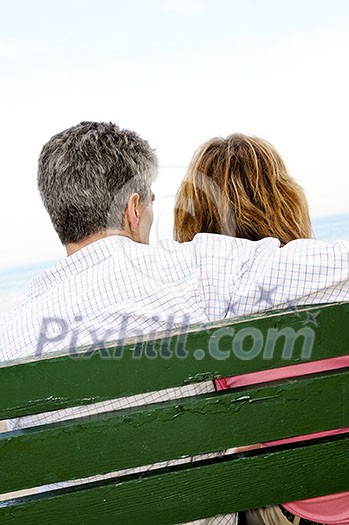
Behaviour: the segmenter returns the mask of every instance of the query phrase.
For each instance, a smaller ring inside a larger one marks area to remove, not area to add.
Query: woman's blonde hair
[[[176,197],[174,235],[179,242],[190,241],[198,232],[219,233],[252,240],[257,240],[267,237],[276,237],[284,244],[296,238],[310,238],[312,235],[308,204],[303,190],[288,173],[285,164],[276,150],[270,143],[257,137],[234,134],[225,138],[214,138],[203,144],[195,153]]]

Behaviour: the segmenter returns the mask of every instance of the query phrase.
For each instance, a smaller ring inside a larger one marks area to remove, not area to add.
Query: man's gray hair
[[[81,241],[91,235],[104,231],[108,228],[123,230],[124,213],[130,196],[137,192],[143,202],[149,198],[151,185],[157,175],[157,157],[147,142],[134,132],[126,129],[121,129],[113,123],[83,122],[53,136],[44,146],[39,157],[38,174],[38,186],[44,204],[49,214],[54,227],[61,241],[65,245]]]

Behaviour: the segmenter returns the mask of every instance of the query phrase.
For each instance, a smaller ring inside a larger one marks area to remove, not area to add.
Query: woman
[[[312,234],[308,206],[303,190],[289,175],[282,159],[273,146],[260,138],[247,136],[240,134],[233,134],[226,139],[214,138],[202,145],[195,153],[186,176],[177,194],[175,210],[175,237],[179,242],[190,241],[198,233],[220,233],[253,240],[257,240],[267,237],[276,237],[284,244],[291,240],[299,238],[311,238]]]
[[[198,233],[210,233],[223,234],[253,240],[259,240],[266,237],[277,237],[283,246],[293,240],[301,238],[311,238],[312,234],[308,205],[303,190],[288,173],[282,158],[271,144],[259,138],[240,134],[234,134],[225,138],[214,138],[202,145],[195,153],[183,182],[177,194],[175,209],[175,237],[179,242],[190,241]],[[330,523],[334,525],[349,524],[349,493],[338,494],[249,511],[244,514],[248,525],[274,525],[298,522],[295,517],[304,518],[314,523]],[[217,380],[216,387],[220,390],[315,372],[348,366],[348,359],[344,357],[310,363]],[[341,429],[322,433],[314,434],[310,437],[316,437],[349,431],[349,429]],[[305,435],[297,438],[282,440],[273,444],[303,440]],[[228,309],[227,317],[233,317]]]

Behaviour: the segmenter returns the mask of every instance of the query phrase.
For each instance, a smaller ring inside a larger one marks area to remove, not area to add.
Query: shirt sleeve
[[[251,300],[248,304],[251,309],[254,305],[260,311],[276,307],[300,304],[310,304],[345,301],[349,301],[349,241],[340,241],[329,243],[314,240],[303,239],[292,241],[283,247],[278,247],[275,243],[269,245],[260,241],[250,266],[241,280],[238,292],[241,297],[253,296],[253,305]]]
[[[258,241],[252,241],[219,235],[201,234],[194,238],[200,283],[200,289],[204,299],[210,320],[232,317],[298,304],[312,304],[342,301],[349,301],[349,241],[338,241],[333,243],[304,239],[292,241],[282,248],[278,239],[268,238]]]

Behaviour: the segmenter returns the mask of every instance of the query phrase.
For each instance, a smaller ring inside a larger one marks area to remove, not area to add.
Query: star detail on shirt
[[[297,305],[291,302],[290,302],[286,304],[285,312],[286,311],[288,311],[294,314],[297,318],[301,317],[301,314],[299,310]]]
[[[235,317],[238,315],[237,308],[239,304],[238,302],[234,302],[226,301],[225,303],[226,307],[226,311],[225,318],[228,318]]]
[[[240,303],[239,301],[233,301],[225,299],[219,299],[219,302],[223,303],[224,307],[224,315],[222,311],[222,318],[227,319],[238,316],[238,307]]]
[[[275,304],[272,298],[272,294],[276,291],[278,287],[276,286],[272,288],[264,288],[263,286],[259,285],[258,286],[260,293],[260,295],[259,300],[258,298],[254,304],[255,305],[259,304],[257,305],[261,306],[262,303],[266,303],[267,305],[271,307],[275,306]]]

